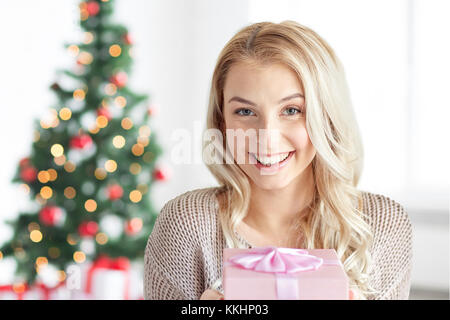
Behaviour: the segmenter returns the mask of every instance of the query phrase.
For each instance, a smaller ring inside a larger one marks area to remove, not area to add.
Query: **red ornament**
[[[133,44],[133,40],[129,33],[127,33],[123,35],[123,40],[125,44],[129,45]]]
[[[114,185],[110,185],[107,189],[107,193],[108,197],[111,201],[114,201],[121,198],[123,194],[123,190],[121,186],[117,184],[112,184]]]
[[[93,143],[92,138],[87,134],[80,134],[82,135],[74,136],[70,141],[70,147],[76,149],[84,149],[90,147]]]
[[[105,254],[101,254],[94,262],[93,268],[100,267],[101,267],[109,269],[124,270],[128,270],[130,267],[130,262],[128,258],[126,257],[121,256],[116,258],[111,258]],[[91,287],[88,284],[87,287]]]
[[[86,3],[86,9],[91,17],[97,15],[100,10],[100,5],[95,1],[90,1]]]
[[[113,266],[117,267],[115,269],[126,270],[130,268],[130,262],[128,258],[124,257],[117,257],[113,262]]]
[[[155,179],[160,181],[164,181],[168,180],[171,174],[168,168],[162,167],[158,168],[156,168],[153,173],[153,175]]]
[[[42,208],[39,213],[39,218],[42,223],[47,225],[50,226],[54,226],[59,224],[62,222],[64,214],[63,210],[59,207],[55,206],[47,206],[43,208]]]
[[[126,234],[130,235],[134,235],[138,233],[142,228],[143,223],[141,218],[133,218],[130,220],[126,221],[125,226],[125,230]]]
[[[97,223],[93,221],[85,221],[81,223],[78,228],[79,235],[82,237],[92,237],[97,233],[99,228]]]
[[[111,116],[109,109],[105,107],[100,107],[102,108],[97,109],[97,116],[105,116],[108,120],[109,121],[110,121],[112,117]]]
[[[20,167],[26,167],[30,165],[30,159],[27,157],[23,158],[22,158],[19,163]]]
[[[126,85],[128,78],[127,74],[124,72],[122,71],[110,77],[110,82],[114,84],[118,87],[122,87]]]
[[[26,182],[30,183],[36,180],[37,175],[37,171],[33,166],[29,166],[21,169],[20,174],[21,179]]]

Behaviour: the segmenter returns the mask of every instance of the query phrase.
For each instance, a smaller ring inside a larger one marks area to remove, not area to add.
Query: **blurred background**
[[[126,26],[133,38],[133,66],[128,78],[129,87],[150,95],[155,111],[151,126],[164,150],[158,161],[171,169],[170,180],[152,185],[152,191],[145,194],[157,210],[174,197],[189,190],[217,185],[201,161],[201,131],[205,126],[208,96],[211,77],[218,54],[228,40],[243,26],[260,21],[280,22],[287,19],[294,20],[315,30],[333,47],[344,65],[365,148],[365,165],[359,187],[363,190],[388,196],[403,205],[408,211],[414,230],[414,253],[411,299],[449,299],[449,160],[448,135],[449,101],[445,95],[448,84],[450,45],[448,41],[450,2],[446,0],[279,0],[275,1],[255,0],[189,0],[115,0],[114,20]],[[0,1],[1,64],[0,91],[1,107],[5,112],[0,129],[0,139],[3,150],[0,160],[0,245],[11,237],[13,232],[3,221],[16,217],[30,200],[19,184],[11,183],[19,160],[29,155],[34,134],[33,121],[42,118],[57,99],[49,88],[55,80],[55,69],[69,67],[74,59],[62,45],[81,39],[79,0]],[[173,132],[184,129],[192,144],[192,158],[189,164],[174,163],[170,153],[180,138]],[[11,265],[4,258],[0,263],[0,285],[10,283],[12,278]]]

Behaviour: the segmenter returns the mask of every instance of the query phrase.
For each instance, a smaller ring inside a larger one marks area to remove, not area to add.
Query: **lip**
[[[281,152],[277,153],[265,154],[260,154],[257,156],[262,157],[269,157],[277,155],[289,153],[287,152]],[[253,153],[251,153],[254,155],[257,155]],[[289,151],[292,152],[294,151]]]
[[[294,151],[289,152],[289,156],[284,160],[268,167],[265,166],[261,164],[257,161],[256,165],[255,163],[254,165],[260,170],[264,172],[269,173],[275,172],[282,169],[282,168],[286,166],[291,159],[295,153],[295,149]]]

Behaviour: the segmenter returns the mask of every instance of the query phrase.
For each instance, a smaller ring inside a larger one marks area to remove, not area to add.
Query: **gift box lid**
[[[324,261],[339,261],[339,264],[324,264],[317,270],[296,272],[296,277],[321,278],[319,279],[332,278],[343,278],[348,279],[347,275],[343,268],[342,264],[339,260],[335,249],[304,249],[311,255],[324,259]],[[229,276],[246,278],[249,274],[241,271],[256,272],[251,270],[247,270],[225,263],[233,256],[251,251],[253,248],[248,249],[236,248],[225,248],[223,252],[223,274]],[[225,270],[225,266],[231,266]],[[270,276],[269,272],[267,275]]]
[[[348,277],[334,249],[300,249],[269,247],[256,247],[251,249],[231,248],[225,248],[223,252],[223,277],[224,295],[226,300],[271,300],[276,299],[287,300],[348,299]],[[230,262],[230,258],[243,254],[243,255],[234,259]]]

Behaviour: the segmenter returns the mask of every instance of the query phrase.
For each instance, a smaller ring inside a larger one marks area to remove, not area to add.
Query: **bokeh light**
[[[136,203],[140,201],[141,201],[142,197],[142,195],[140,191],[138,190],[134,190],[130,192],[129,197],[132,202]]]
[[[136,175],[140,173],[142,168],[140,164],[135,162],[131,164],[129,169],[132,174]]]
[[[112,160],[107,160],[104,165],[106,170],[107,171],[111,173],[115,171],[117,169],[117,165],[116,161]]]
[[[126,106],[127,102],[126,98],[122,96],[117,96],[114,100],[115,102],[119,107],[124,108]]]
[[[110,83],[106,85],[104,90],[106,94],[111,96],[115,94],[116,94],[117,90],[117,89],[116,85],[115,85],[111,83]]]
[[[149,144],[149,139],[148,137],[140,136],[137,140],[138,144],[140,144],[145,147],[146,146]]]
[[[97,233],[96,238],[96,242],[101,245],[103,245],[107,243],[108,239],[107,235],[105,233],[99,232],[101,233]]]
[[[96,201],[92,199],[88,199],[85,203],[85,209],[89,212],[93,212],[97,209],[97,205]]]
[[[134,144],[132,148],[132,153],[136,156],[141,156],[144,152],[144,146],[138,143],[136,144]]]
[[[50,175],[48,171],[42,170],[41,172],[40,170],[37,177],[39,181],[40,182],[44,184],[47,183],[50,179]]]
[[[87,65],[92,63],[93,59],[93,55],[91,53],[84,51],[82,51],[78,56],[78,61],[82,64]]]
[[[124,137],[120,135],[118,135],[113,138],[113,143],[114,147],[119,149],[124,147],[126,141]]]
[[[62,120],[66,120],[65,121],[70,119],[72,115],[72,111],[69,108],[66,107],[62,108],[59,112],[59,116]]]
[[[60,155],[62,156],[56,157],[55,156],[54,161],[56,165],[60,166],[64,165],[66,161],[66,157],[64,155]]]
[[[75,171],[76,167],[75,163],[74,163],[71,161],[67,161],[64,165],[64,167],[65,171],[70,173],[74,171]]]
[[[66,280],[66,275],[65,271],[61,270],[58,270],[58,278],[60,282],[62,282]]]
[[[58,175],[56,170],[51,168],[52,169],[48,169],[47,171],[49,175],[49,181],[54,181],[56,180]]]
[[[97,127],[102,128],[106,127],[108,124],[108,118],[105,116],[101,115],[96,118],[96,123]]]
[[[64,149],[62,145],[60,144],[53,144],[51,148],[51,154],[55,157],[59,157],[63,155],[64,151]]]
[[[67,238],[67,242],[71,245],[75,245],[77,244],[77,240],[73,235],[69,234],[68,234]]]
[[[117,44],[115,44],[111,46],[110,45],[109,52],[112,57],[116,57],[120,56],[120,55],[122,51],[121,47]]]
[[[37,266],[41,266],[49,264],[48,263],[48,259],[45,257],[39,257],[35,260],[37,261],[35,262]]]
[[[34,230],[30,232],[30,238],[33,242],[37,243],[41,241],[43,237],[42,233],[38,230]]]
[[[69,199],[73,199],[76,195],[76,191],[73,187],[69,186],[64,189],[64,193],[65,197]]]
[[[79,54],[79,47],[76,45],[70,45],[67,49],[70,54],[75,57]]]
[[[133,123],[131,119],[127,117],[123,119],[122,118],[121,124],[122,128],[126,130],[128,130],[132,128],[133,127]]]
[[[73,92],[73,98],[76,100],[81,101],[79,100],[84,100],[85,96],[85,94],[84,90],[80,89],[78,89]]]
[[[106,170],[102,168],[97,168],[94,173],[96,178],[99,180],[104,180],[106,178],[107,174]]]
[[[145,125],[144,125],[139,128],[139,135],[143,137],[149,137],[151,133],[151,130],[149,126]]]
[[[92,42],[94,40],[94,36],[92,32],[84,32],[84,41],[83,39],[84,44],[88,44]]]
[[[76,251],[73,255],[73,260],[77,263],[83,263],[86,259],[86,257],[84,253],[80,251]]]
[[[45,186],[41,188],[40,193],[41,197],[44,199],[49,199],[51,198],[53,194],[53,190],[49,187],[47,186]]]

